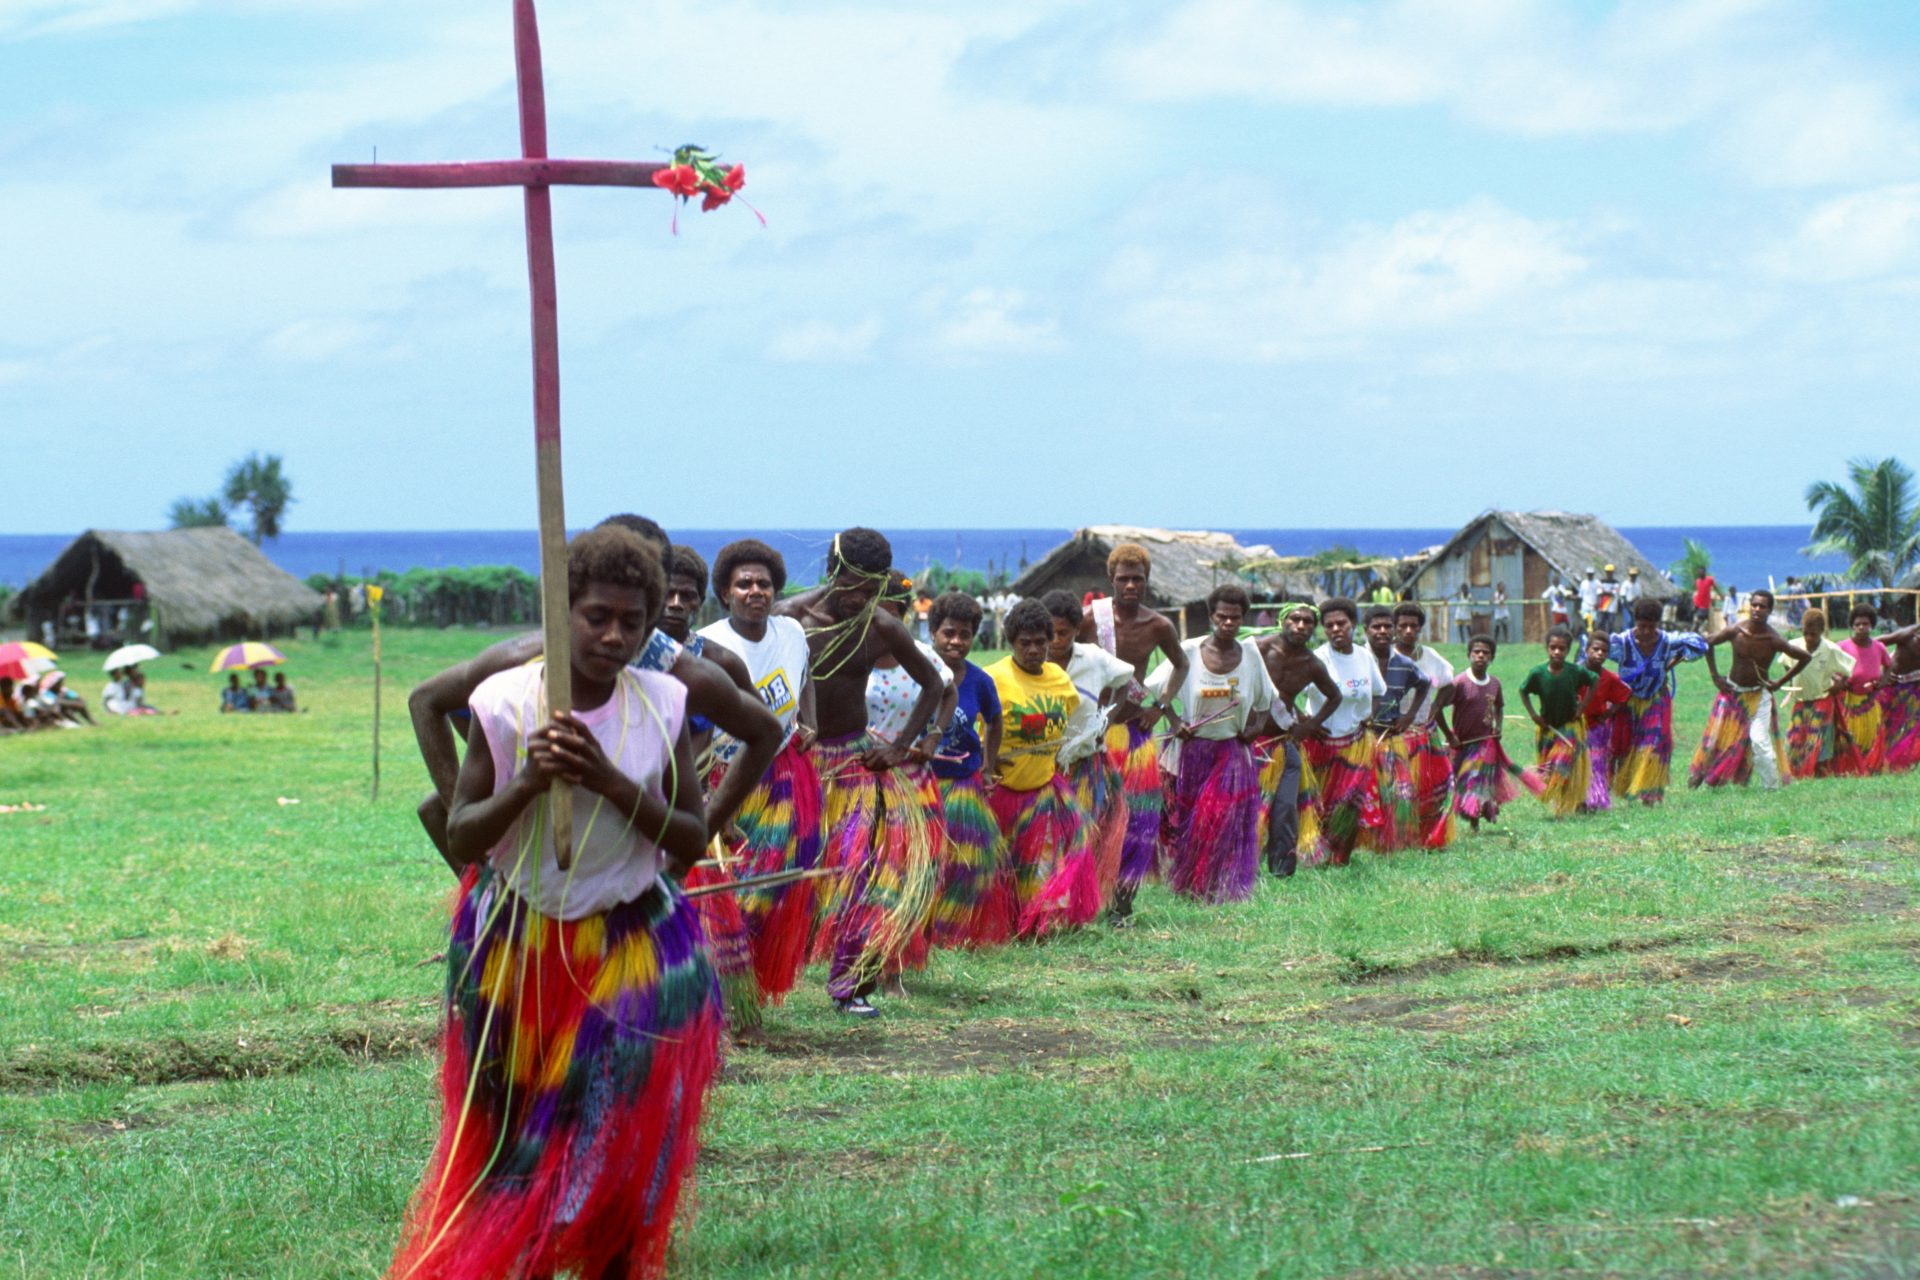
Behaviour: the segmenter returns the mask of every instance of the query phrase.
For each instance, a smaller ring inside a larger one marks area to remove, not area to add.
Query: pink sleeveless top
[[[573,867],[565,873],[559,870],[546,817],[550,801],[544,796],[529,806],[488,854],[489,862],[527,902],[543,915],[562,920],[578,919],[633,900],[653,885],[658,875],[657,832],[640,832],[600,794],[574,787]],[[662,799],[675,784],[698,786],[696,779],[673,779],[673,749],[685,718],[686,688],[668,675],[629,668],[622,673],[613,695],[603,706],[574,714],[589,728],[611,761],[647,793]],[[526,762],[528,733],[547,722],[542,661],[493,675],[475,690],[469,705],[484,734],[493,759],[495,791],[505,787]]]

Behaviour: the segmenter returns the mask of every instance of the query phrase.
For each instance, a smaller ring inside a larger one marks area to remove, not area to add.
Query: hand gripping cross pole
[[[449,188],[515,186],[523,188],[532,316],[534,411],[546,692],[551,713],[571,710],[569,612],[560,428],[557,305],[550,188],[559,184],[654,188],[653,175],[667,166],[657,163],[549,158],[539,37],[533,0],[513,0],[515,53],[522,154],[519,159],[462,163],[334,165],[331,184],[337,188]],[[557,782],[550,793],[550,817],[558,863],[563,870],[572,865],[571,787]]]

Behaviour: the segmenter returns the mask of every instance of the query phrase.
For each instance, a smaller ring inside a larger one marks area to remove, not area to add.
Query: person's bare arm
[[[794,738],[799,751],[809,750],[818,736],[814,682],[807,671],[799,672],[801,686],[797,701]]]
[[[1793,664],[1778,680],[1762,682],[1770,689],[1776,691],[1794,682],[1811,660],[1812,656],[1808,651],[1783,639],[1777,639],[1776,651],[1788,658]]]
[[[1158,716],[1170,722],[1170,732],[1178,733],[1184,726],[1181,715],[1172,705],[1175,693],[1185,689],[1191,664],[1172,624],[1161,615],[1155,614],[1158,646],[1171,665],[1166,686],[1168,693],[1156,703]],[[1155,712],[1149,712],[1147,727],[1151,730],[1156,722]]]
[[[910,756],[915,763],[927,763],[937,750],[943,726],[951,723],[957,704],[958,689],[957,684],[949,683],[944,688],[935,714],[922,736],[913,743]]]
[[[872,620],[872,632],[879,639],[884,652],[896,658],[900,666],[920,687],[920,692],[903,728],[898,743],[878,744],[864,754],[863,761],[871,770],[882,771],[898,766],[906,756],[907,746],[918,740],[941,702],[944,688],[938,672],[932,663],[918,647],[903,624],[888,613],[876,610]]]
[[[1002,743],[1002,715],[997,711],[988,723],[985,743],[985,759],[983,767],[983,778],[989,783],[998,776],[1000,754]]]
[[[537,632],[496,643],[472,658],[444,670],[415,686],[408,697],[408,708],[419,749],[440,802],[450,808],[461,767],[454,734],[446,718],[465,707],[476,687],[493,674],[517,667],[540,655],[543,641]]]
[[[709,643],[700,656],[720,667],[741,691],[757,697],[749,670],[741,657],[726,647],[717,643]]]
[[[1389,731],[1395,735],[1403,735],[1409,730],[1431,689],[1431,683],[1418,683],[1411,686],[1412,695],[1410,700]]]
[[[1721,693],[1733,693],[1733,688],[1730,681],[1721,675],[1716,661],[1716,650],[1722,644],[1731,642],[1738,632],[1738,625],[1725,627],[1706,638],[1708,646],[1705,655],[1711,681]]]
[[[661,848],[673,869],[683,875],[703,854],[707,846],[707,826],[689,730],[683,722],[674,745],[674,769],[664,780],[669,796],[656,796],[616,767],[587,726],[570,713],[555,716],[548,730],[553,752],[564,774],[605,799],[632,829]]]
[[[526,762],[502,790],[494,791],[494,762],[481,725],[476,718],[469,730],[467,750],[456,780],[447,823],[448,859],[461,868],[482,861],[529,805],[550,787],[560,768],[547,740],[547,727],[535,731]]]
[[[1324,724],[1343,702],[1344,694],[1332,679],[1323,662],[1315,656],[1309,679],[1322,696],[1323,701],[1319,711],[1299,724],[1297,736],[1303,738],[1317,738],[1325,736]]]
[[[743,744],[709,801],[705,815],[715,834],[725,830],[737,813],[748,793],[760,781],[779,749],[783,735],[779,721],[750,687],[744,690],[721,668],[707,659],[683,652],[675,662],[672,673],[688,690],[688,713],[710,719],[715,727]]]

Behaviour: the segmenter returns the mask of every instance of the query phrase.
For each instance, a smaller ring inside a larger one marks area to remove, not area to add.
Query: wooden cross
[[[546,691],[550,712],[571,710],[569,612],[560,430],[557,304],[550,188],[556,184],[654,188],[653,175],[667,166],[657,163],[549,158],[540,46],[533,0],[513,0],[515,50],[522,156],[516,160],[431,164],[333,165],[331,182],[335,188],[440,188],[514,186],[523,187],[532,315],[534,409]],[[551,821],[559,867],[571,866],[571,788],[556,782],[550,796]]]

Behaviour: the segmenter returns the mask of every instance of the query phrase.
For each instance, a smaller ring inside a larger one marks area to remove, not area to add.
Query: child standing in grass
[[[1827,639],[1827,619],[1823,609],[1807,608],[1801,617],[1801,646],[1812,658],[1801,672],[1794,694],[1787,744],[1787,769],[1796,780],[1834,775],[1842,700],[1854,664],[1852,657],[1838,645]]]
[[[1524,708],[1536,727],[1536,755],[1544,786],[1540,797],[1553,817],[1565,817],[1579,811],[1585,801],[1591,781],[1591,761],[1580,716],[1581,699],[1586,690],[1598,682],[1596,674],[1587,667],[1568,663],[1573,637],[1565,630],[1557,629],[1549,633],[1546,642],[1548,661],[1530,670],[1520,689]]]
[[[1001,869],[1005,848],[986,794],[985,781],[998,773],[1003,716],[997,688],[985,671],[968,660],[983,611],[972,597],[950,590],[932,601],[926,613],[934,650],[951,675],[954,704],[931,764],[940,795],[946,830],[945,863],[930,925],[931,942],[938,946],[959,946],[1006,940],[1002,937],[983,937],[980,925],[988,888]]]
[[[1450,714],[1440,721],[1454,755],[1455,779],[1454,802],[1456,812],[1477,833],[1480,821],[1496,822],[1502,806],[1518,795],[1511,776],[1517,772],[1502,747],[1503,693],[1500,681],[1489,670],[1497,651],[1497,641],[1487,634],[1472,636],[1468,648],[1468,669],[1455,677],[1445,711]]]
[[[1624,753],[1631,736],[1631,722],[1624,708],[1632,694],[1623,681],[1606,667],[1609,644],[1607,636],[1596,634],[1589,638],[1585,647],[1585,667],[1595,674],[1596,682],[1586,690],[1580,705],[1590,763],[1591,778],[1582,811],[1601,812],[1610,810],[1611,778],[1614,766]]]
[[[1680,663],[1704,658],[1708,646],[1703,635],[1661,629],[1662,606],[1658,601],[1644,595],[1634,603],[1632,628],[1609,637],[1609,657],[1632,694],[1625,707],[1633,722],[1627,752],[1614,767],[1614,793],[1650,806],[1662,803],[1669,775],[1673,741],[1672,728],[1673,669]]]
[[[1883,734],[1883,710],[1880,694],[1880,679],[1888,664],[1889,654],[1883,643],[1871,634],[1878,620],[1876,609],[1865,603],[1854,605],[1849,616],[1850,636],[1839,645],[1853,661],[1853,670],[1841,699],[1841,716],[1837,729],[1835,771],[1850,776],[1867,776],[1885,771],[1885,744]]]
[[[650,1274],[662,1267],[683,1177],[696,1161],[698,1127],[718,1057],[722,1015],[719,990],[693,909],[664,876],[668,864],[684,873],[706,848],[706,821],[686,723],[686,690],[669,676],[627,667],[652,629],[665,593],[664,571],[654,550],[623,528],[602,528],[578,536],[568,550],[573,712],[547,714],[540,661],[495,674],[473,690],[467,754],[459,769],[446,829],[451,858],[464,867],[449,945],[440,1136],[389,1274],[395,1277]],[[554,783],[572,786],[575,818],[571,866],[559,867],[546,812]]]

